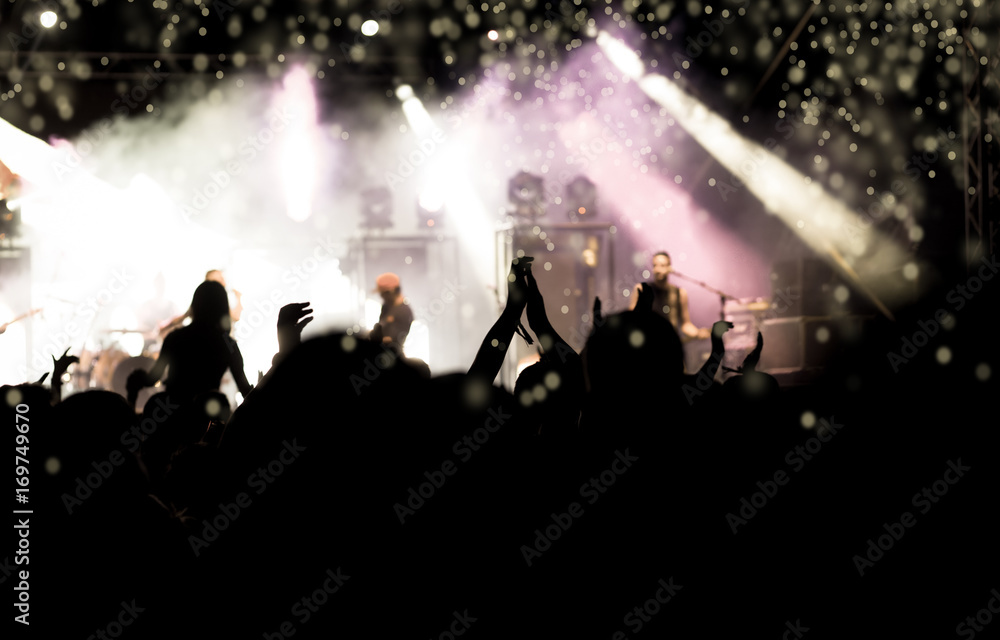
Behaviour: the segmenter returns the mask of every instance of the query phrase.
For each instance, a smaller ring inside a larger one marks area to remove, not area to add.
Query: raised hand
[[[291,303],[284,306],[280,309],[277,322],[277,331],[279,347],[279,352],[286,353],[295,348],[301,341],[301,334],[303,330],[314,318],[309,315],[314,311],[309,306],[309,301],[300,303]]]
[[[635,310],[642,312],[648,312],[652,313],[652,307],[654,299],[654,293],[652,287],[644,284],[637,285],[638,292],[638,298]]]
[[[526,276],[534,257],[526,257],[516,258],[512,261],[510,273],[507,278],[508,284],[507,305],[523,308],[527,304],[528,288],[525,275]]]
[[[545,310],[543,297],[539,289],[536,281],[531,271],[531,265],[529,262],[525,272],[527,308],[527,317],[529,324],[536,333],[545,329],[549,323],[547,317]]]
[[[712,325],[711,334],[712,339],[721,339],[726,332],[734,327],[733,322],[723,321],[717,321]]]
[[[762,334],[759,330],[758,334],[756,346],[754,350],[747,355],[741,367],[741,373],[749,373],[754,372],[761,355],[763,347],[763,341]]]
[[[69,347],[68,346],[63,355],[57,360],[54,355],[52,356],[53,364],[53,382],[60,380],[71,364],[78,364],[80,361],[77,356],[68,356]]]
[[[602,308],[602,304],[599,297],[595,297],[593,308],[593,317],[595,326],[600,326],[603,322]]]

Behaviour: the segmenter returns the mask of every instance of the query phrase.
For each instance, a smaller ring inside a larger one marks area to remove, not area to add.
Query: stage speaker
[[[773,265],[770,276],[772,285],[772,299],[776,305],[781,305],[780,316],[788,316],[825,317],[844,314],[866,315],[873,312],[871,306],[863,296],[852,290],[850,284],[828,263],[817,257],[807,257],[799,259],[777,262]],[[837,287],[847,287],[849,294],[840,303],[835,296]]]
[[[796,317],[765,320],[760,327],[764,343],[758,369],[768,372],[796,371],[821,368],[827,365],[843,346],[860,340],[864,324],[869,318],[861,316],[842,316],[837,318],[827,317]]]
[[[535,258],[531,269],[544,299],[547,315],[552,326],[567,343],[578,352],[583,349],[592,326],[592,309],[595,296],[607,301],[611,298],[611,286],[614,274],[612,240],[607,224],[581,224],[551,225],[537,235],[530,228],[515,229],[506,262],[508,270],[511,259],[520,251]],[[526,315],[521,319],[528,327]],[[530,350],[538,351],[534,344]]]

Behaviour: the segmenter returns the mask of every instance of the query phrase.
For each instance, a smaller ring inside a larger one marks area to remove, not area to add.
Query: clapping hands
[[[526,280],[526,276],[530,271],[530,265],[534,258],[525,256],[526,257],[516,258],[512,261],[510,273],[507,278],[508,282],[507,305],[517,307],[523,309],[528,300],[529,288]]]

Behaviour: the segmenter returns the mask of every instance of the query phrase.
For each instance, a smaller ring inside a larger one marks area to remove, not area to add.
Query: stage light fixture
[[[567,185],[565,200],[569,206],[568,217],[573,222],[595,218],[597,213],[596,199],[597,195],[596,185],[584,176],[577,176]]]
[[[544,198],[544,185],[543,178],[523,171],[511,178],[508,184],[508,196],[511,203],[515,205],[514,217],[527,221],[532,221],[545,215]]]
[[[435,191],[425,191],[419,195],[417,206],[418,220],[418,227],[426,229],[439,229],[443,223],[445,210],[443,193]]]
[[[392,192],[386,187],[373,187],[361,191],[361,210],[362,218],[361,227],[368,229],[387,229],[393,226],[391,218],[392,210]]]
[[[371,37],[377,34],[379,30],[378,22],[374,20],[369,19],[364,22],[361,27],[361,33],[365,36]]]
[[[40,14],[39,19],[41,26],[48,29],[53,27],[57,23],[58,17],[56,13],[52,11],[45,11]]]

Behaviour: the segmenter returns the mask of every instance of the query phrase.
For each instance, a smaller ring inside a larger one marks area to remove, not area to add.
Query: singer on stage
[[[682,288],[669,284],[668,280],[671,269],[671,258],[667,252],[663,251],[654,254],[652,271],[653,277],[652,281],[640,284],[651,287],[654,293],[653,311],[670,321],[681,337],[683,341],[707,339],[712,335],[710,328],[699,328],[692,323],[689,313],[687,292]],[[638,283],[632,290],[629,309],[635,309],[638,299]]]

